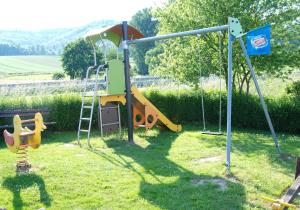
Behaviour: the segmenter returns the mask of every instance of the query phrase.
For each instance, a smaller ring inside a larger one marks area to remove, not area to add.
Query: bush
[[[193,122],[202,123],[201,98],[200,91],[185,90],[180,93],[177,93],[173,91],[163,91],[153,90],[145,92],[146,97],[171,119],[175,122],[183,124],[186,122]],[[234,127],[245,128],[249,128],[270,131],[259,99],[257,96],[247,96],[243,94],[233,93],[232,102],[232,124]],[[273,99],[267,98],[265,99],[274,127],[276,131],[294,133],[300,133],[300,100],[296,98],[285,96],[285,97]],[[205,93],[204,97],[205,111],[205,116],[208,124],[217,125],[219,118],[219,92],[210,91]],[[226,123],[227,94],[223,92],[221,97],[222,103],[222,123],[223,129],[225,129]]]
[[[49,126],[49,129],[60,130],[77,130],[81,104],[81,98],[79,94],[66,94],[55,96],[38,98],[38,97],[30,99],[26,98],[3,98],[0,101],[0,111],[5,109],[46,107],[50,108],[51,112],[49,120],[57,122],[55,125]],[[201,95],[199,91],[183,90],[181,92],[154,90],[149,90],[145,92],[145,96],[167,116],[176,123],[180,123],[184,126],[185,122],[202,123],[201,100]],[[266,120],[258,97],[254,96],[249,96],[238,94],[233,94],[232,117],[232,125],[241,128],[249,128],[265,130],[269,130],[268,125]],[[266,99],[270,115],[276,131],[295,133],[300,133],[300,101],[298,98],[285,96],[287,97],[272,99]],[[206,119],[208,124],[217,125],[219,116],[219,92],[206,92],[204,98]],[[226,93],[222,93],[222,123],[224,130],[226,123]],[[126,107],[121,105],[121,113],[122,125],[126,127]],[[97,111],[98,103],[95,104],[93,119],[93,128],[97,127]],[[89,116],[87,112],[85,116]]]
[[[291,84],[292,85],[287,86],[286,91],[288,94],[298,97],[300,96],[300,81],[296,81]]]
[[[65,74],[62,72],[56,72],[58,73],[54,73],[52,76],[52,79],[55,80],[61,80],[65,78]]]

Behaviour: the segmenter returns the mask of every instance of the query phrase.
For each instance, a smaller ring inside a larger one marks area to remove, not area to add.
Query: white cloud
[[[9,29],[17,29],[36,30],[52,28],[70,27],[83,25],[93,21],[104,19],[125,20],[129,20],[133,14],[134,14],[139,10],[147,7],[159,5],[166,1],[166,0],[104,0],[48,0],[5,0],[1,2],[0,25],[0,30]]]

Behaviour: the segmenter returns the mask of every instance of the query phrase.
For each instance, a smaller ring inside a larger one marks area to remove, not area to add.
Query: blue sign
[[[266,25],[266,26],[252,30],[247,33],[247,51],[248,55],[255,55],[270,54],[271,52],[271,45],[270,41],[271,37],[271,25]]]

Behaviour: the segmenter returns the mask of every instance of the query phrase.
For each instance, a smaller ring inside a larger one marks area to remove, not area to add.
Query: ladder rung
[[[137,127],[143,127],[144,129],[145,125],[140,125]]]
[[[85,120],[90,121],[92,119],[90,118],[81,118],[81,120]]]
[[[94,106],[83,106],[83,108],[87,108],[90,109]]]
[[[114,122],[116,123],[110,123],[102,124],[102,126],[112,125],[119,124],[119,122]]]
[[[112,106],[110,107],[101,107],[101,110],[110,109],[114,108],[118,108],[118,106]]]
[[[94,95],[81,95],[84,97],[94,97]]]
[[[87,132],[88,134],[89,130],[86,130],[80,129],[81,132]]]

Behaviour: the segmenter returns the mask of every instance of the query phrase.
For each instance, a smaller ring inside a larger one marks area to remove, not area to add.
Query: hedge
[[[182,91],[178,94],[171,91],[162,92],[160,91],[150,91],[145,93],[147,97],[157,105],[161,110],[164,113],[168,116],[172,116],[174,120],[181,122],[195,122],[202,123],[201,99],[201,95],[199,91]],[[238,93],[233,93],[232,102],[232,125],[239,128],[249,128],[261,130],[269,130],[269,128],[262,109],[259,98],[257,96],[240,94]],[[292,133],[300,133],[300,102],[299,98],[286,96],[279,98],[265,98],[274,127],[276,131]],[[204,94],[205,116],[208,124],[218,124],[219,116],[219,92],[207,92]],[[222,121],[223,129],[226,125],[226,117],[227,97],[226,93],[222,93]]]
[[[1,98],[0,105],[0,110],[20,108],[30,108],[47,107],[51,110],[51,114],[47,120],[58,122],[49,128],[60,131],[73,130],[77,130],[79,116],[81,104],[81,97],[76,94],[67,94],[47,97],[21,98]],[[176,91],[168,90],[170,91],[153,90],[149,89],[148,91],[144,92],[145,96],[173,121],[183,123],[193,122],[202,123],[201,100],[201,95],[199,91],[187,90]],[[264,130],[269,129],[258,97],[252,95],[248,96],[241,94],[234,93],[232,107],[232,122],[233,126],[241,128],[250,128]],[[286,96],[281,98],[266,99],[267,106],[276,131],[295,133],[300,133],[300,102],[299,98]],[[219,94],[216,92],[205,92],[204,98],[206,119],[208,124],[217,125],[219,116]],[[226,122],[226,93],[222,93],[222,123],[224,128]],[[121,111],[123,125],[126,125],[126,111],[123,105]],[[95,104],[93,126],[97,127],[97,108],[98,104]],[[0,124],[4,123],[2,120]]]

